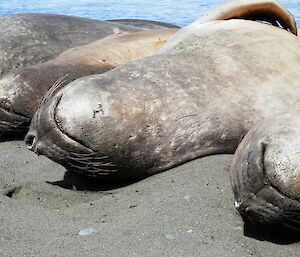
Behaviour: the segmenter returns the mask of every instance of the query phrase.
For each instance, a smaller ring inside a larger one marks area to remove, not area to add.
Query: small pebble
[[[13,236],[9,234],[7,235],[3,235],[5,236],[1,237],[2,240],[9,241],[13,239]]]
[[[132,234],[131,230],[127,229],[124,229],[122,232],[122,234],[128,236]]]
[[[168,233],[163,235],[169,240],[177,240],[177,235],[173,233]]]
[[[97,231],[93,228],[85,228],[79,231],[79,235],[84,236],[89,236],[95,234]]]
[[[243,231],[243,226],[239,225],[240,226],[236,226],[235,225],[234,230],[239,231]]]
[[[191,199],[191,195],[186,195],[185,194],[184,199],[187,200]]]

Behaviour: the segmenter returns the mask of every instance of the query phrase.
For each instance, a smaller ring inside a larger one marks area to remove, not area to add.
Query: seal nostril
[[[28,149],[31,150],[32,150],[35,142],[35,136],[31,134],[30,134],[26,136],[25,141],[26,144]]]

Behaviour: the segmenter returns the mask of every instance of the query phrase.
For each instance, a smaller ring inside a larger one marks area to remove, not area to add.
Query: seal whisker
[[[97,152],[87,153],[70,152],[67,156],[65,160],[65,161],[70,167],[74,169],[78,172],[84,172],[88,171],[91,172],[92,176],[97,176],[94,174],[107,175],[117,172],[117,166],[113,162],[109,161],[110,157],[108,156],[97,156]]]
[[[287,228],[294,230],[295,230],[299,231],[300,229],[300,225],[298,224],[289,223],[283,219],[280,223],[281,224]],[[288,219],[289,222],[292,220]],[[285,216],[284,218],[286,218]]]
[[[65,75],[57,79],[54,83],[46,93],[43,97],[41,101],[39,106],[40,106],[46,102],[61,86],[62,85],[69,81],[66,78],[70,75],[68,74]]]
[[[68,163],[69,166],[73,168],[75,168],[76,171],[80,173],[83,172],[85,173],[87,170],[91,171],[90,176],[94,176],[95,174],[100,175],[108,175],[117,172],[117,170],[112,170],[96,168],[92,166],[82,166],[72,163]]]
[[[108,156],[96,156],[94,151],[90,153],[85,153],[71,152],[71,151],[69,152],[70,156],[87,157],[93,157],[93,158],[101,160],[111,158]]]
[[[91,166],[100,167],[104,166],[102,167],[118,167],[111,162],[106,163],[98,162],[93,162],[93,164],[88,164]],[[78,159],[70,157],[68,157],[69,160],[76,161],[78,163],[82,164],[87,165],[91,160],[94,161],[94,159]]]

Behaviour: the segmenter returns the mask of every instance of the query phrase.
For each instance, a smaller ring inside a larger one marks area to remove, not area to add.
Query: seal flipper
[[[203,16],[196,22],[200,23],[204,23],[216,20],[242,19],[262,21],[266,22],[289,31],[297,36],[297,27],[295,19],[291,13],[285,8],[275,0],[253,0],[249,1],[241,0],[234,0],[225,4],[214,10],[206,15]]]

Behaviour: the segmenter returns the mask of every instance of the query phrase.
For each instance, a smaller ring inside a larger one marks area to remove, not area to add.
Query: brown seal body
[[[144,31],[128,33],[123,33],[105,38],[94,42],[87,45],[70,49],[64,52],[54,59],[44,63],[19,69],[14,70],[5,76],[0,80],[0,140],[22,137],[27,131],[31,118],[38,107],[44,95],[51,86],[57,82],[59,86],[63,86],[69,82],[83,76],[94,74],[99,74],[123,64],[155,53],[167,40],[171,36],[178,30],[176,29],[161,29],[163,30]]]
[[[256,224],[267,225],[279,225],[283,228],[285,227],[292,228],[296,230],[300,230],[300,167],[299,163],[300,157],[300,128],[299,103],[297,108],[293,107],[285,112],[263,121],[250,130],[241,143],[236,151],[231,169],[231,182],[235,198],[235,206],[246,220]]]
[[[26,140],[29,147],[38,153],[43,154],[61,163],[71,170],[93,176],[108,175],[103,177],[114,179],[121,179],[145,176],[170,168],[179,164],[205,155],[221,153],[233,153],[242,137],[255,122],[294,103],[295,99],[300,96],[300,74],[296,64],[300,58],[299,46],[300,42],[294,35],[281,29],[251,21],[236,20],[205,23],[186,40],[182,41],[172,49],[160,54],[127,64],[101,75],[91,76],[79,79],[71,83],[48,99],[36,113]]]
[[[53,14],[36,14],[19,14],[0,17],[0,28],[1,32],[0,43],[0,78],[9,71],[14,68],[44,62],[56,56],[65,50],[77,46],[84,45],[121,31],[136,31],[141,30],[141,28],[91,19],[78,17]]]

